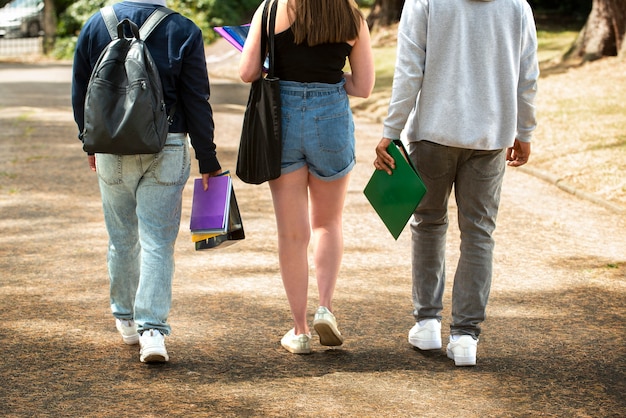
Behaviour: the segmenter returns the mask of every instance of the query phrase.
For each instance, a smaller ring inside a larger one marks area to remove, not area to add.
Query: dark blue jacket
[[[210,92],[202,33],[198,26],[187,18],[179,14],[174,14],[167,17],[152,33],[145,42],[158,68],[162,82],[168,112],[172,105],[176,104],[173,122],[170,126],[169,133],[188,133],[199,163],[200,173],[214,172],[221,168],[216,156],[214,137],[214,126],[212,110],[209,101]],[[80,133],[84,126],[84,105],[87,86],[93,68],[101,52],[111,39],[99,11],[86,22],[79,35],[74,58],[72,90],[72,103],[74,111],[74,117]],[[119,21],[127,17],[140,27],[158,5],[148,3],[122,2],[113,6]]]

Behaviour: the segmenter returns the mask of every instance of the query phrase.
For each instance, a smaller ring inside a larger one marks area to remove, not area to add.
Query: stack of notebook
[[[190,228],[193,242],[198,242],[226,233],[228,229],[228,218],[230,207],[232,187],[232,178],[228,175],[209,177],[209,185],[207,191],[203,191],[202,178],[194,179],[194,189],[190,224]]]
[[[246,238],[241,216],[236,199],[231,177],[227,171],[219,176],[209,178],[208,190],[204,191],[201,178],[194,179],[194,186],[190,226],[192,240],[195,244],[195,249],[200,250],[224,248]]]

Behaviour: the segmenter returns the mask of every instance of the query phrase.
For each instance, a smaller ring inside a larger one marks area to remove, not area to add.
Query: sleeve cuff
[[[221,170],[221,166],[218,161],[216,157],[211,159],[203,160],[199,160],[199,170],[201,174],[209,173]]]

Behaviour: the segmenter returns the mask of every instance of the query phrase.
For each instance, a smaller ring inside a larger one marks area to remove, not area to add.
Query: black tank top
[[[294,34],[290,28],[275,35],[275,75],[281,80],[301,82],[316,82],[334,84],[342,80],[346,57],[350,54],[352,47],[349,43],[334,43],[322,44],[311,47],[305,44],[296,45],[294,41]]]

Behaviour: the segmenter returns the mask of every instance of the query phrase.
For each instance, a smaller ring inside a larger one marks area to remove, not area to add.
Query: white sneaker
[[[122,337],[125,344],[132,345],[139,343],[139,335],[137,331],[137,327],[134,320],[125,320],[116,318],[116,327]]]
[[[281,345],[288,351],[295,354],[310,354],[312,351],[310,346],[311,334],[303,334],[295,335],[295,328],[293,328],[282,337],[281,341]]]
[[[434,318],[417,321],[410,331],[409,330],[408,339],[409,343],[421,350],[428,350],[441,349],[442,347],[441,332],[441,324],[439,320]]]
[[[153,329],[150,329],[143,332],[140,338],[140,361],[148,363],[155,362],[168,362],[169,357],[165,347],[164,339],[165,339],[163,334],[157,330]]]
[[[476,357],[478,340],[469,335],[454,335],[450,337],[450,341],[447,347],[447,356],[455,361],[455,366],[472,366],[476,365]]]
[[[344,339],[337,327],[336,317],[324,306],[320,306],[315,313],[313,326],[320,338],[320,344],[326,346],[339,346],[343,344]]]

